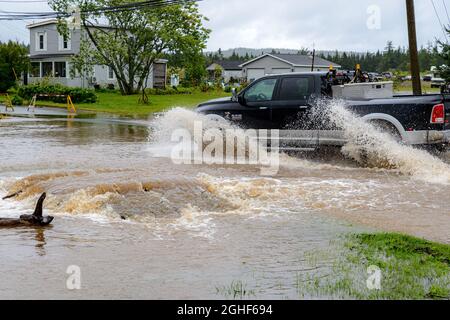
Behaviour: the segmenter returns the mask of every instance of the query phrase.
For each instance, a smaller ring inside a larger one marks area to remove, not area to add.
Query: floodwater
[[[39,194],[46,191],[45,212],[56,217],[50,228],[0,229],[0,298],[47,299],[110,298],[133,299],[200,299],[245,298],[294,299],[301,298],[294,282],[300,273],[326,274],[333,266],[333,243],[344,233],[372,230],[396,231],[450,244],[450,210],[448,205],[450,190],[450,154],[434,155],[397,144],[342,112],[335,120],[352,124],[345,128],[349,138],[364,131],[370,155],[383,158],[388,165],[367,166],[359,164],[355,149],[350,145],[341,150],[329,150],[316,155],[280,155],[280,168],[275,176],[262,176],[258,165],[236,165],[176,164],[169,158],[170,132],[203,118],[179,107],[151,121],[123,121],[93,116],[84,119],[44,118],[11,118],[0,120],[0,197],[19,191],[18,197],[0,201],[0,217],[13,217],[32,212]],[[81,290],[71,290],[67,285],[71,265],[78,267],[81,273]],[[236,296],[236,282],[247,289]],[[318,257],[311,258],[316,252],[330,252]]]

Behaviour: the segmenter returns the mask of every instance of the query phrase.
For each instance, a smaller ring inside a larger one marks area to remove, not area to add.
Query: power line
[[[434,9],[434,11],[435,13],[441,28],[442,28],[442,29],[446,42],[448,42],[447,36],[445,30],[445,29],[442,23],[436,8],[433,0],[430,0]]]
[[[82,13],[88,13],[95,14],[113,12],[118,12],[134,10],[142,8],[142,9],[147,8],[154,8],[167,6],[199,1],[201,0],[149,0],[145,1],[137,2],[114,6],[97,8],[85,11]]]
[[[49,1],[45,0],[0,0],[0,3],[46,3]]]
[[[167,6],[183,4],[191,2],[197,2],[202,0],[147,0],[149,1],[144,1],[114,6],[97,8],[89,10],[81,11],[80,13],[91,15],[95,15],[119,12],[133,11],[139,9],[154,9]],[[59,18],[63,18],[71,16],[73,14],[66,12],[20,12],[4,11],[0,11],[0,20],[11,20],[40,19]]]
[[[450,17],[448,12],[447,7],[444,0],[442,0],[445,10],[449,24],[450,26]]]

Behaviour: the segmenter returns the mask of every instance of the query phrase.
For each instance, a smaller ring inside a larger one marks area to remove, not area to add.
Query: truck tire
[[[208,120],[216,122],[219,126],[229,124],[229,121],[228,121],[224,118],[218,115],[214,114],[207,114],[206,117]]]

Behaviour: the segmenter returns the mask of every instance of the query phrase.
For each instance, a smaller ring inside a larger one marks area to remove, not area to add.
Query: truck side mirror
[[[238,101],[238,96],[236,88],[232,88],[231,90],[232,94],[232,100],[234,101]]]
[[[244,106],[248,105],[246,103],[246,101],[243,94],[241,94],[237,96],[239,104],[243,106]]]

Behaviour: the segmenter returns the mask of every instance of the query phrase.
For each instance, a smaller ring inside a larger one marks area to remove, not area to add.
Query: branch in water
[[[18,191],[12,194],[6,196],[1,199],[4,200],[15,197],[22,193],[23,191],[24,190],[19,190],[21,191]]]

